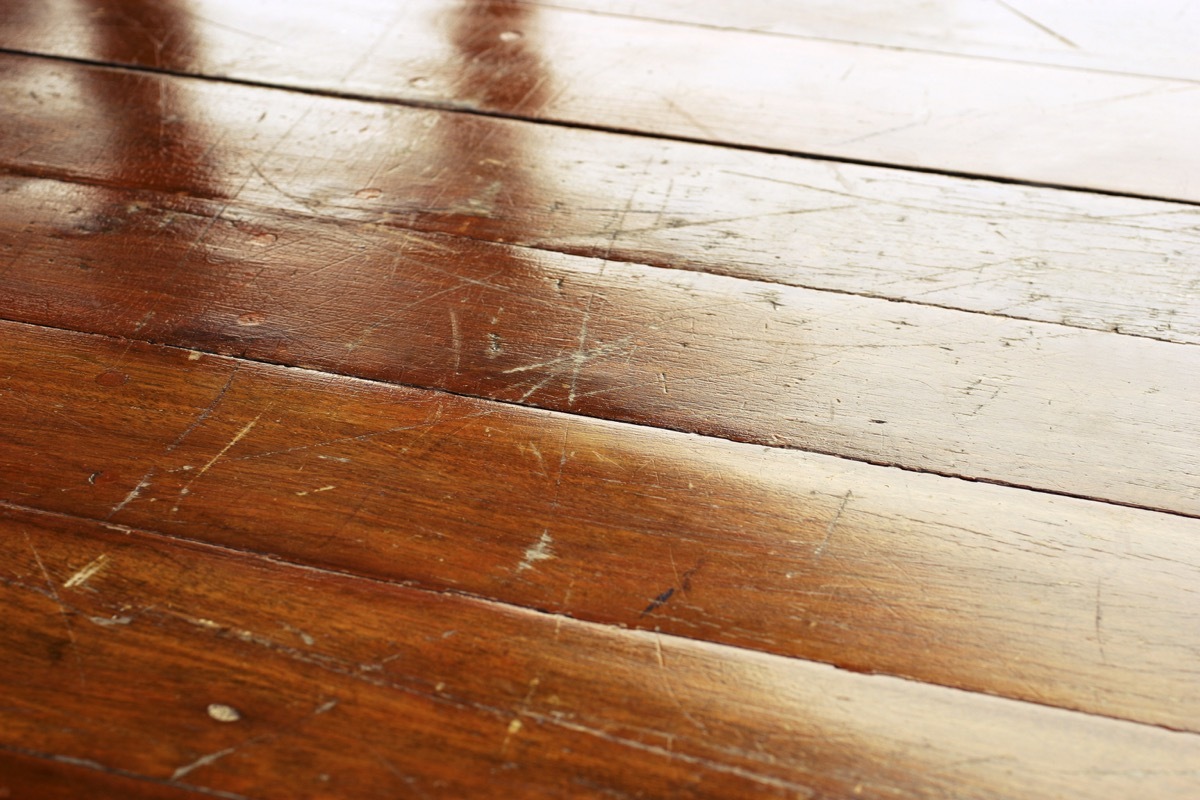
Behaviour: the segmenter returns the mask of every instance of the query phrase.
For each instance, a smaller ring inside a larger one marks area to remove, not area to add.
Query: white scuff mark
[[[203,475],[234,446],[251,431],[261,418],[261,413],[239,430],[235,435],[219,452],[195,473],[179,491],[179,501],[190,493],[190,486]],[[172,513],[176,513],[179,507],[178,503],[170,509]]]
[[[306,632],[286,623],[281,623],[284,628],[289,632],[294,634],[299,637],[306,646],[313,646],[316,642],[315,638]]]
[[[500,754],[503,756],[506,752],[513,736],[519,733],[524,726],[520,719],[515,718],[511,720],[506,729],[505,735],[500,748]]]
[[[102,554],[70,577],[67,581],[63,583],[63,588],[71,588],[83,585],[91,578],[101,571],[106,565],[109,559],[106,554]]]
[[[206,710],[209,716],[216,721],[225,722],[235,722],[241,719],[241,714],[234,708],[226,704],[214,703],[208,705]]]
[[[552,538],[545,529],[537,542],[532,545],[525,551],[523,559],[517,569],[518,572],[531,569],[536,562],[547,560],[555,558],[551,550]]]
[[[125,616],[102,617],[100,616],[88,616],[89,621],[99,626],[104,627],[124,626],[129,624],[133,621],[133,617]]]
[[[203,756],[192,762],[175,770],[171,777],[172,782],[180,779],[196,769],[211,764],[228,755],[235,752],[236,748],[228,748],[223,750]]]
[[[248,434],[253,427],[257,424],[262,415],[260,414],[248,423],[206,464],[197,472],[196,478],[199,478],[244,437]]]
[[[456,372],[460,369],[461,357],[461,339],[458,320],[454,310],[449,310],[449,316],[451,328],[454,359],[453,367]]]
[[[145,474],[134,488],[127,494],[123,500],[113,507],[109,515],[110,517],[119,512],[134,500],[138,498],[142,490],[150,485],[150,480],[154,473],[154,469],[152,469]]]
[[[328,485],[313,490],[299,491],[295,493],[298,496],[304,496],[321,492],[329,491],[338,488],[334,485]]]

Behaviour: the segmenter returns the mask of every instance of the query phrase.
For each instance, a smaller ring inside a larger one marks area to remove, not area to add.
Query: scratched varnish
[[[682,2],[671,0],[232,2],[16,3],[0,12],[0,798],[1193,798],[1200,795],[1200,234],[1194,38],[1200,19],[1186,3],[984,3]]]

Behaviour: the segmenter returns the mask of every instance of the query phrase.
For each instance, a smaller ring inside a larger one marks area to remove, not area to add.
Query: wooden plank
[[[102,190],[55,186],[37,216],[18,190],[9,228],[21,231],[22,248],[5,274],[0,313],[11,319],[146,340],[585,414],[1016,485],[1193,515],[1200,514],[1200,351],[1193,346],[635,265],[621,264],[362,224],[283,216],[220,204],[148,207]]]
[[[973,181],[474,117],[107,71],[0,56],[9,81],[0,85],[9,114],[0,125],[0,165],[10,171],[131,189],[156,189],[271,208],[462,235],[616,260],[693,270],[1200,344],[1200,286],[1192,266],[1200,259],[1200,210],[1190,206]],[[160,206],[176,199],[139,196],[107,199],[103,193],[7,178],[1,181],[0,220],[12,236],[27,225],[61,225],[64,207],[104,215],[92,228],[125,225],[128,204]],[[176,121],[160,126],[160,102]]]
[[[1066,793],[1117,798],[1144,791],[1161,798],[1192,797],[1200,770],[1200,737],[880,677],[644,632],[625,631],[464,598],[372,583],[69,520],[4,509],[0,577],[9,622],[2,631],[6,684],[22,691],[3,708],[0,738],[160,779],[246,797],[347,796],[513,796],[839,797],[1059,797]]]
[[[140,527],[365,575],[476,595],[598,622],[681,635],[1186,730],[1200,731],[1195,655],[1200,649],[1195,549],[1200,521],[879,467],[798,452],[751,446],[124,342],[4,325],[0,391],[0,500]]]
[[[18,3],[0,22],[0,46],[79,58],[474,110],[490,113],[858,160],[1200,202],[1200,158],[1192,144],[1200,134],[1199,86],[1191,81],[1139,77],[686,26],[503,2],[462,3],[433,0],[395,5],[378,0],[294,7],[294,3],[215,0],[184,6],[177,1],[153,6],[124,2],[105,14],[87,16],[70,6]]]
[[[71,758],[59,759],[0,748],[0,797],[18,800],[77,800],[82,797],[94,800],[199,800],[213,795],[194,791],[177,786],[170,786],[102,769],[96,764]]]
[[[1193,80],[1200,79],[1200,65],[1195,56],[1195,43],[1200,35],[1200,14],[1189,0],[1155,0],[1134,5],[1118,0],[1089,1],[1085,12],[1072,0],[1052,0],[992,2],[988,0],[861,0],[852,4],[831,0],[751,0],[734,5],[718,0],[549,0],[538,5],[748,31],[959,54]]]

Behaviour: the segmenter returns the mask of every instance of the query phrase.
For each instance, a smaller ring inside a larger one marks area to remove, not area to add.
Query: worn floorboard
[[[287,218],[224,206],[198,214],[133,205],[106,213],[44,214],[1,280],[10,288],[0,313],[12,319],[128,337],[680,430],[788,447],[1193,515],[1200,513],[1200,349],[1135,337],[564,255],[358,224]]]
[[[1010,185],[624,136],[462,114],[422,110],[0,55],[1,92],[9,112],[0,144],[4,230],[13,233],[57,216],[66,204],[96,227],[120,226],[132,204],[187,209],[176,194],[217,202],[195,212],[219,217],[225,203],[474,237],[571,253],[1076,326],[1195,344],[1200,341],[1200,284],[1192,267],[1200,255],[1200,210],[1193,206]],[[98,189],[23,180],[28,177],[57,179]]]
[[[688,139],[1198,202],[1200,158],[1191,144],[1200,133],[1199,85],[1187,80],[1145,77],[766,35],[593,14],[513,2],[425,0],[396,6],[376,0],[305,6],[279,0],[254,3],[212,0],[193,5],[125,0],[89,16],[67,5],[18,3],[0,17],[0,47],[91,60],[472,110],[489,113]]]
[[[889,796],[912,797],[1057,797],[1066,792],[1150,792],[1159,797],[1183,797],[1200,765],[1200,737],[836,669],[643,632],[625,631],[462,598],[366,582],[187,545],[53,517],[6,509],[0,517],[8,541],[0,563],[0,587],[12,625],[2,636],[26,690],[18,707],[4,709],[3,744],[41,741],[61,753],[168,783],[254,797],[444,795],[754,797],[854,796],[887,790]],[[134,687],[123,676],[153,671],[159,681]]]
[[[857,5],[598,0],[257,3],[195,0],[0,3],[0,660],[0,798],[831,798],[1200,797],[1200,545],[1200,303],[1194,33],[1198,18],[1175,0],[1133,6],[950,0]]]
[[[734,5],[717,0],[545,0],[538,5],[728,29],[1001,59],[1190,80],[1200,79],[1200,68],[1195,57],[1195,42],[1200,33],[1200,14],[1189,0],[1159,0],[1134,5],[1118,0],[1100,0],[1088,3],[1086,14],[1071,0],[996,2],[979,0],[861,0],[852,4],[833,0],[751,0]]]
[[[7,325],[3,391],[0,473],[8,502],[148,529],[355,573],[470,594],[601,622],[665,632],[1199,732],[1193,659],[1200,650],[1195,520],[877,467],[837,459],[641,428],[154,347]]]

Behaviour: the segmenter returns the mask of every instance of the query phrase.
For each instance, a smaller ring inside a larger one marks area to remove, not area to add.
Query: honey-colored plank
[[[372,583],[42,515],[6,510],[0,516],[7,546],[0,555],[0,583],[9,619],[3,631],[5,685],[21,691],[4,706],[1,738],[169,781],[255,798],[429,796],[854,797],[880,795],[899,797],[1127,797],[1142,791],[1165,799],[1190,797],[1200,775],[1200,737],[934,687],[638,631],[625,631],[464,598]]]
[[[183,212],[141,205],[122,193],[80,188],[58,198],[40,218],[18,202],[10,217],[22,244],[5,275],[0,315],[22,321],[166,343],[620,420],[757,442],[1196,515],[1200,512],[1200,350],[1192,346],[692,273],[576,257],[389,228],[209,205]]]
[[[137,344],[5,325],[0,384],[0,500],[266,553],[355,573],[453,590],[600,622],[692,637],[1187,730],[1200,731],[1195,654],[1200,651],[1196,520],[896,470],[792,451],[757,447]]]
[[[1195,43],[1200,36],[1200,14],[1190,0],[1155,0],[1134,4],[1118,0],[1096,0],[1083,7],[1071,0],[863,0],[851,3],[828,0],[752,0],[735,4],[714,0],[548,0],[540,5],[789,36],[810,37],[890,47],[899,47],[1190,80],[1200,79],[1200,63],[1195,56]]]
[[[379,0],[314,4],[212,0],[190,4],[125,0],[102,13],[88,14],[88,6],[23,2],[8,5],[0,22],[0,47],[473,110],[490,113],[772,149],[1200,202],[1200,158],[1192,144],[1200,134],[1197,83],[740,32],[600,15],[516,3],[427,0],[396,5]]]

